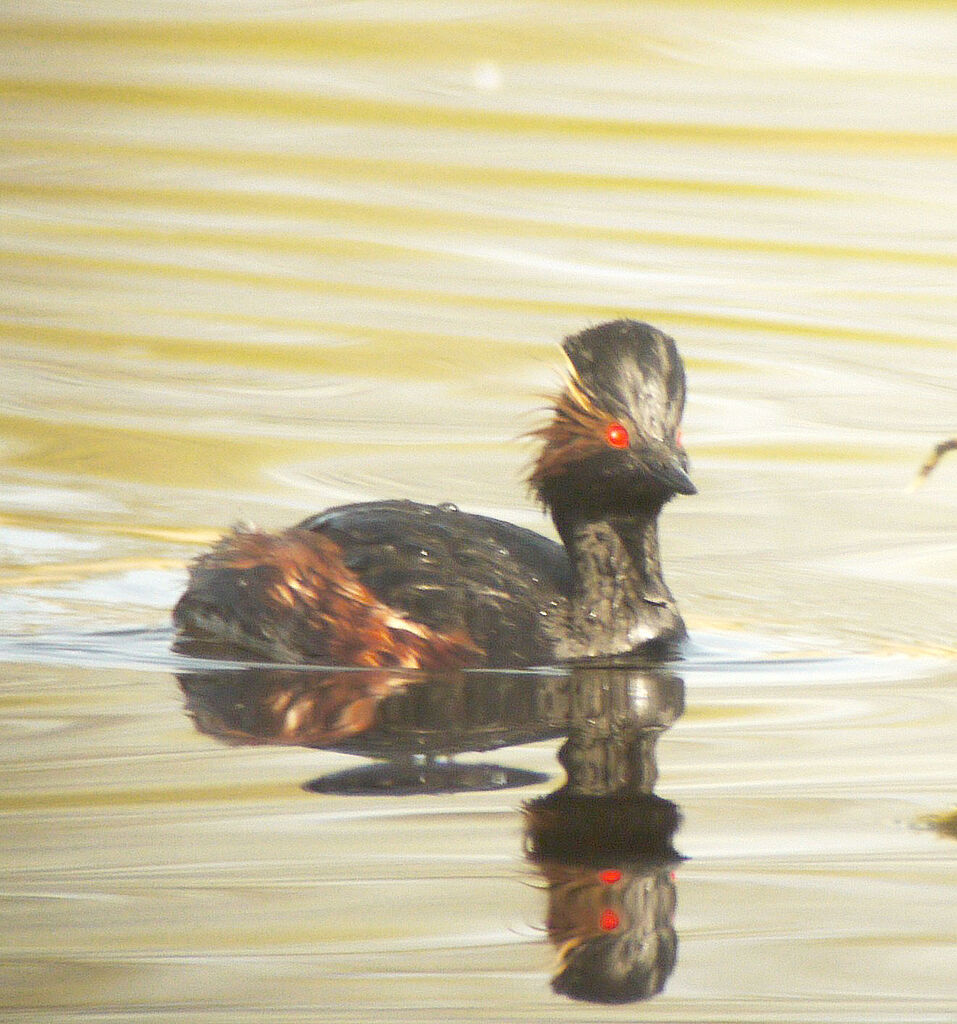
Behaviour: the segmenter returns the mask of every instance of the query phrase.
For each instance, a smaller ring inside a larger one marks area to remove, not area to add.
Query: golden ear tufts
[[[530,432],[528,436],[541,438],[543,446],[529,473],[528,480],[533,491],[539,491],[545,480],[560,473],[569,465],[604,447],[603,433],[606,425],[612,421],[611,417],[598,406],[581,381],[573,364],[565,353],[569,373],[561,391],[551,399],[551,417],[544,425]]]
[[[600,418],[601,414],[579,377],[578,371],[568,354],[562,350],[567,370],[567,377],[565,381],[565,392],[575,405],[586,415],[591,418]],[[564,396],[559,395],[559,404]]]

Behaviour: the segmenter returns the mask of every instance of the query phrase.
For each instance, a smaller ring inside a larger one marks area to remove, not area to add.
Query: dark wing
[[[489,667],[540,664],[554,660],[554,637],[560,628],[571,583],[567,555],[560,545],[536,533],[493,518],[461,512],[453,506],[434,506],[402,501],[383,501],[348,505],[327,510],[300,523],[297,529],[314,531],[330,538],[340,550],[343,563],[380,601],[416,621],[444,634],[462,633],[486,653]]]

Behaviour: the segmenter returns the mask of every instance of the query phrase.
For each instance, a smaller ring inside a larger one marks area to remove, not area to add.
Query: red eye
[[[619,881],[622,877],[622,873],[620,869],[609,868],[601,871],[599,876],[602,883],[607,884],[613,884]]]
[[[605,931],[613,931],[619,927],[620,919],[618,915],[613,910],[606,908],[601,913],[599,921],[600,928]]]
[[[611,422],[605,429],[604,436],[606,443],[611,447],[620,449],[627,448],[630,442],[628,430],[620,423],[616,422]]]

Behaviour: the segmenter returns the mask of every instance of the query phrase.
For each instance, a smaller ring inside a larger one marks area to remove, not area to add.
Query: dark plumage
[[[564,545],[503,521],[459,511],[454,506],[383,500],[332,508],[282,532],[234,531],[193,563],[188,588],[173,611],[181,646],[226,645],[272,661],[427,668],[479,665],[520,666],[631,651],[648,642],[678,640],[685,628],[660,572],[656,516],[673,493],[694,493],[678,434],[685,392],[683,367],[672,339],[644,323],[624,320],[589,329],[564,341],[571,372],[548,423],[535,433],[542,443],[529,477],[534,492],[550,510]]]

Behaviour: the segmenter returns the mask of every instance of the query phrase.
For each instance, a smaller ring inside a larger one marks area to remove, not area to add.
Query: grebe
[[[180,649],[227,648],[275,662],[437,669],[474,666],[517,667],[621,654],[683,638],[686,629],[660,567],[657,524],[660,509],[675,494],[695,494],[679,432],[685,397],[685,371],[673,339],[649,325],[630,319],[595,326],[563,341],[570,371],[547,424],[534,433],[541,443],[528,478],[532,490],[550,513],[563,544],[503,521],[460,511],[454,506],[397,501],[366,502],[331,508],[277,534],[237,528],[193,562],[188,586],[173,612]]]

